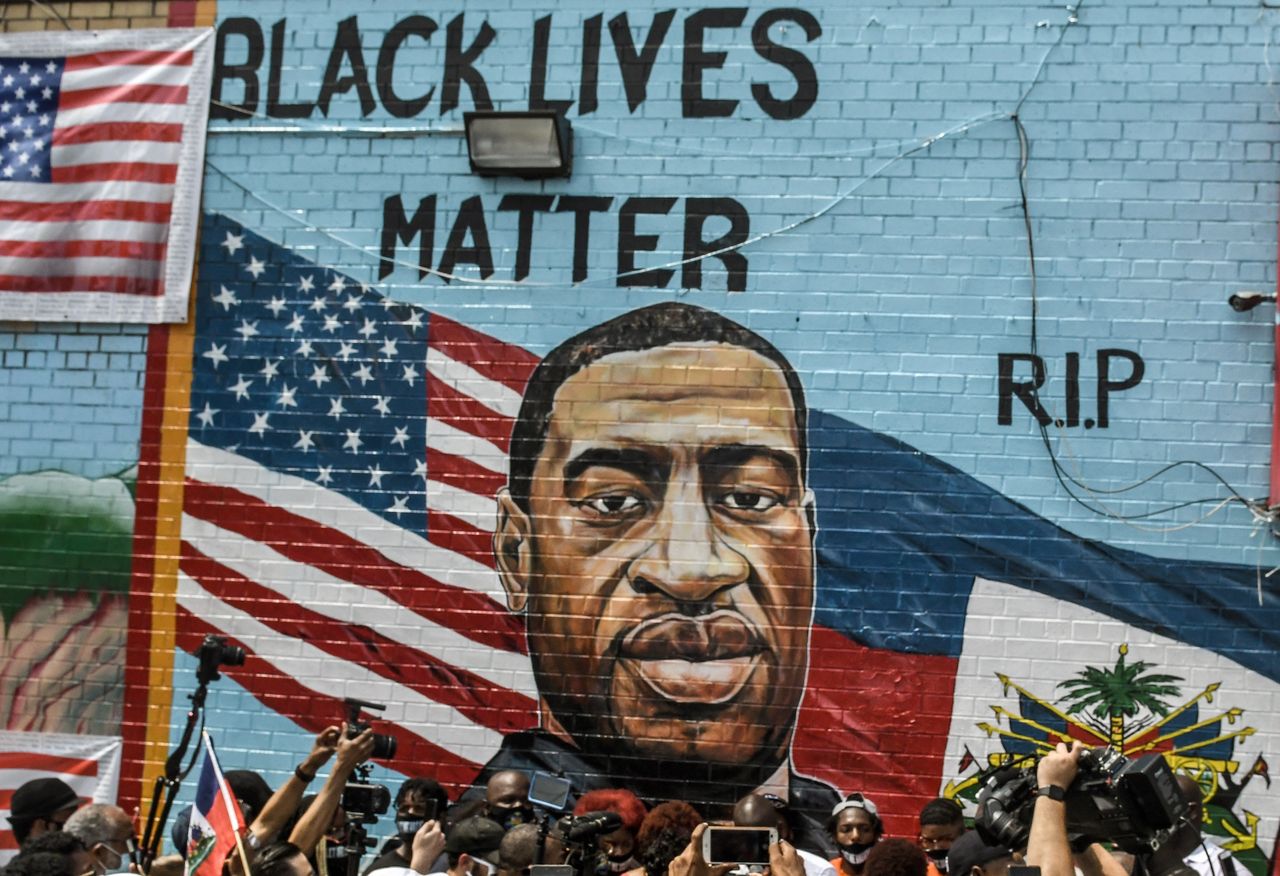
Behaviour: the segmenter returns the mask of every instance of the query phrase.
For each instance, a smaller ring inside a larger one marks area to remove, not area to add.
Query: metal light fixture
[[[1228,304],[1237,312],[1247,312],[1266,302],[1276,302],[1277,296],[1255,291],[1245,291],[1229,295]]]
[[[570,175],[572,163],[572,127],[562,113],[549,110],[524,111],[475,111],[463,113],[472,172],[482,175],[513,175],[527,178],[566,177]]]

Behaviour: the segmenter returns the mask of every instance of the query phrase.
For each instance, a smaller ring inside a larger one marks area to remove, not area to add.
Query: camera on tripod
[[[225,637],[207,634],[195,653],[199,664],[197,672],[197,679],[200,684],[207,684],[220,678],[218,669],[223,666],[244,666],[246,654],[243,648],[229,644]]]
[[[1077,776],[1065,793],[1064,801],[1067,831],[1074,851],[1081,851],[1093,842],[1108,842],[1135,856],[1151,855],[1160,849],[1186,821],[1188,810],[1168,762],[1159,754],[1151,753],[1132,759],[1109,747],[1085,750],[1080,754]],[[1027,846],[1037,789],[1036,759],[1027,758],[996,770],[984,780],[975,815],[975,827],[986,842],[1015,850]]]

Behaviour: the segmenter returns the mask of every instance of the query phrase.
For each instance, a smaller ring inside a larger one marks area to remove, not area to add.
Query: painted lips
[[[698,617],[676,614],[666,614],[646,620],[630,631],[622,641],[619,654],[621,662],[659,695],[672,702],[710,704],[725,703],[736,697],[752,676],[764,650],[754,628],[737,612],[722,610]]]

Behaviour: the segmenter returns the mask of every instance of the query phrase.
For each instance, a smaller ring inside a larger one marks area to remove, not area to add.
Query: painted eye
[[[739,510],[760,512],[769,510],[779,504],[780,500],[776,497],[765,493],[743,490],[726,493],[721,499],[721,503],[734,510]]]
[[[620,494],[606,494],[589,498],[583,501],[581,505],[598,514],[612,516],[630,513],[640,508],[642,504],[641,500],[634,495],[618,493]]]

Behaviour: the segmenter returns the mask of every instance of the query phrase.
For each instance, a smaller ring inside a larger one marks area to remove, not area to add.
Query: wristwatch
[[[1037,796],[1043,796],[1055,801],[1060,802],[1064,801],[1065,797],[1065,789],[1054,785],[1046,785],[1038,788],[1036,792]]]

